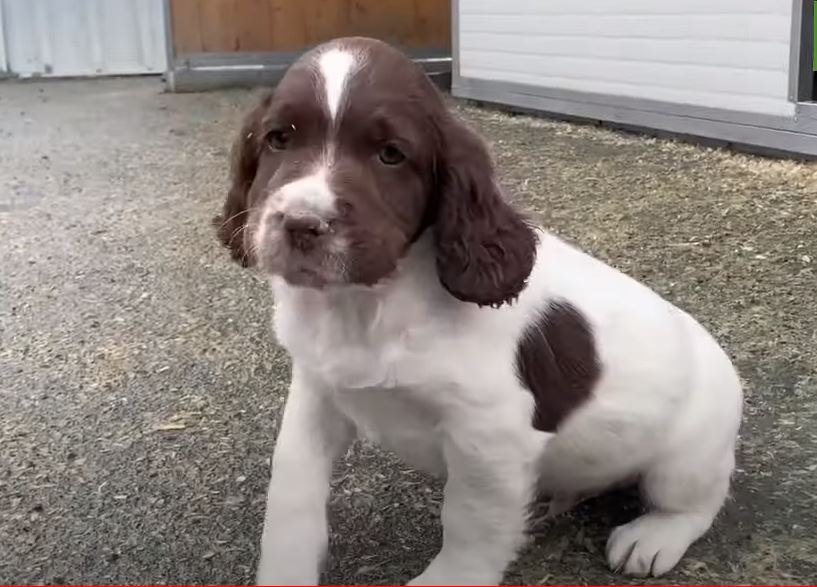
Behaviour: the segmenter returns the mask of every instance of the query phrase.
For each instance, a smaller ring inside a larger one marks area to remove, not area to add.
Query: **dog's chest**
[[[437,475],[445,471],[442,451],[442,436],[440,426],[440,416],[433,406],[424,402],[418,397],[423,390],[400,388],[370,388],[372,389],[337,390],[334,395],[338,409],[354,423],[361,437],[371,441],[390,451],[415,468]]]
[[[308,308],[300,297],[297,304],[277,306],[275,323],[277,338],[300,367],[308,371],[328,389],[339,408],[356,426],[360,435],[392,451],[415,467],[434,473],[442,472],[439,427],[443,408],[438,398],[456,396],[461,387],[457,381],[456,361],[445,360],[453,347],[451,334],[437,322],[419,319],[412,321],[411,301],[397,308],[369,304],[360,306],[336,304],[329,307],[316,304]]]
[[[415,467],[436,474],[443,472],[438,427],[441,416],[441,408],[435,400],[452,387],[451,375],[439,360],[442,350],[435,343],[418,344],[417,338],[408,330],[398,335],[372,340],[347,336],[344,344],[339,341],[327,348],[319,343],[326,340],[326,332],[300,347],[293,356],[328,388],[339,410],[354,423],[360,435],[394,452],[401,458]]]
[[[418,301],[410,296],[394,297],[383,299],[376,296],[320,297],[310,292],[301,292],[297,297],[286,290],[277,305],[275,315],[275,329],[278,340],[288,351],[294,360],[333,389],[413,388],[439,384],[449,378],[445,356],[452,347],[449,329],[432,320]]]

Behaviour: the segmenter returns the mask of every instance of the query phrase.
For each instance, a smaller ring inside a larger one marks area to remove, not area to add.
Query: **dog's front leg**
[[[497,585],[525,539],[528,508],[535,484],[534,451],[517,437],[515,431],[504,431],[486,426],[455,429],[444,445],[447,474],[442,512],[443,547],[424,572],[413,580],[408,585]]]
[[[319,577],[320,566],[327,547],[328,533],[326,513],[326,503],[329,493],[333,461],[347,449],[353,437],[353,428],[347,419],[337,411],[327,391],[295,366],[293,370],[293,377],[272,462],[272,471],[268,494],[257,581],[258,585],[316,585]]]

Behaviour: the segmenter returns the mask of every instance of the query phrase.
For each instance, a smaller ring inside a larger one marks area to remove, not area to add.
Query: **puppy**
[[[701,324],[642,285],[527,222],[502,196],[483,140],[448,111],[442,97],[418,65],[385,43],[363,38],[344,38],[323,45],[302,56],[246,119],[235,146],[231,185],[217,232],[236,260],[269,276],[275,300],[274,332],[293,360],[291,386],[274,455],[257,579],[260,584],[316,584],[327,545],[326,507],[332,466],[358,434],[373,440],[420,469],[445,476],[442,549],[412,584],[496,584],[524,541],[529,504],[536,492],[552,495],[559,510],[578,496],[601,491],[625,480],[638,479],[647,507],[645,514],[613,531],[606,546],[609,567],[635,576],[662,575],[674,567],[692,542],[706,532],[727,497],[742,409],[742,385],[728,357]]]

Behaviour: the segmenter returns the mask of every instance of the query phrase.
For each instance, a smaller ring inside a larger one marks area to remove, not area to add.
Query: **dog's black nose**
[[[314,248],[320,236],[326,232],[327,228],[326,223],[316,216],[302,215],[288,216],[283,219],[283,227],[286,233],[288,241],[293,248],[306,252]]]

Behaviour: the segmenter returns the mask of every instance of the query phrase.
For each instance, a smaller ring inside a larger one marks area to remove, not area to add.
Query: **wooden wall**
[[[450,50],[451,32],[451,0],[170,0],[175,54],[180,57],[197,53],[276,52],[295,52],[338,36],[359,35],[375,37],[397,45],[405,49],[431,49]]]

